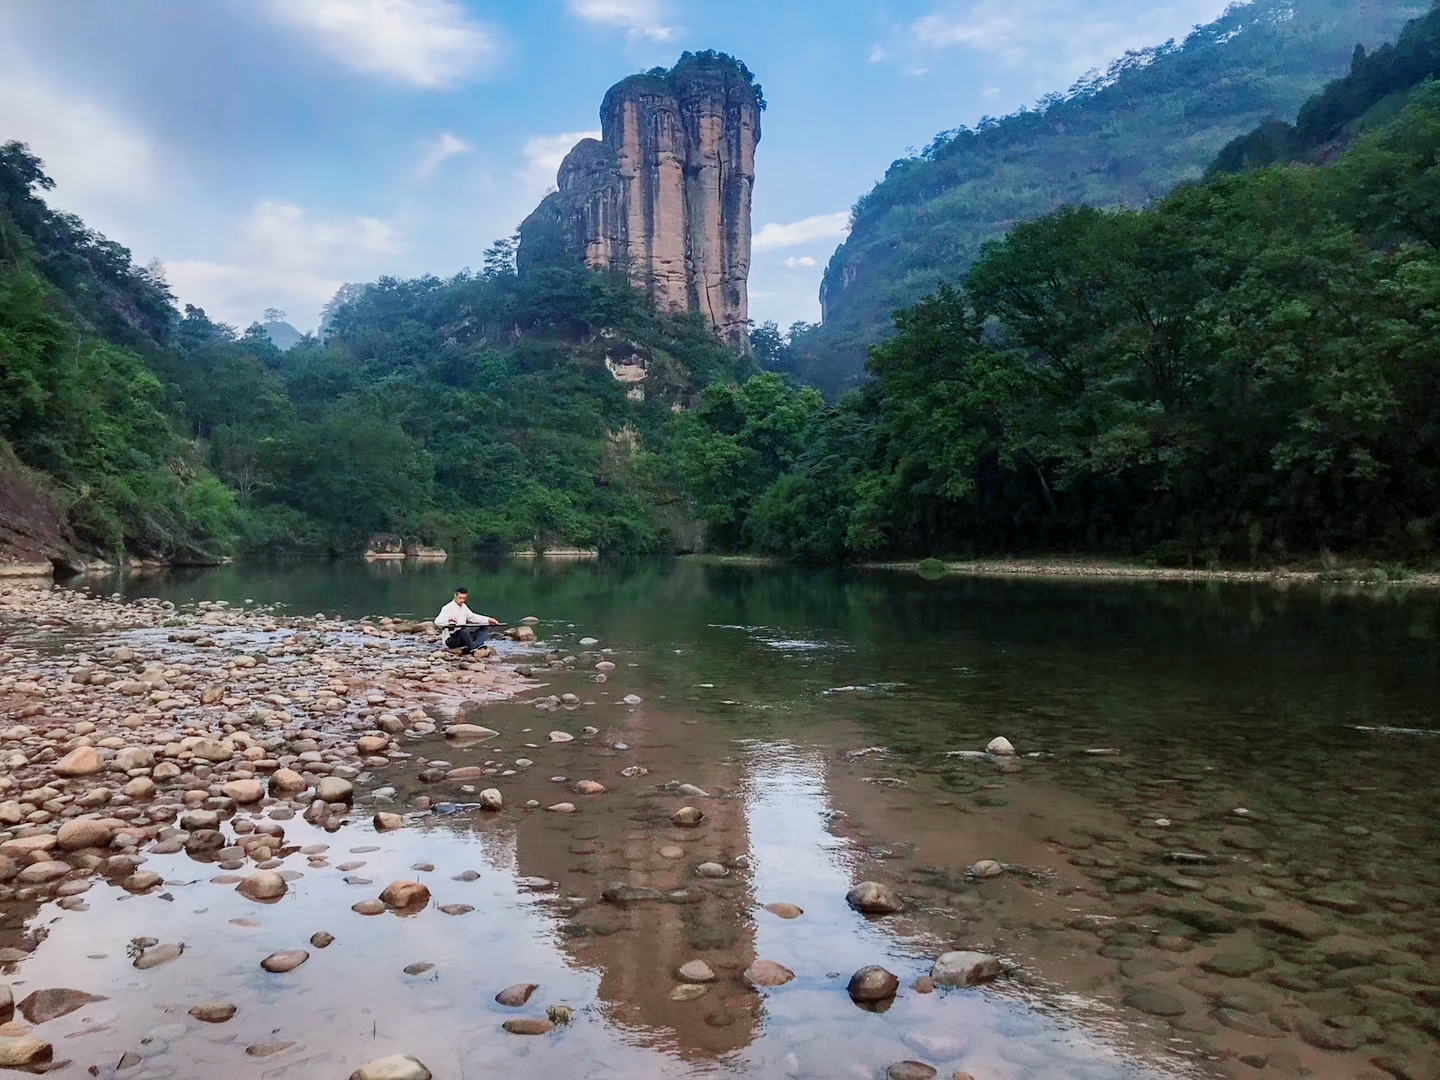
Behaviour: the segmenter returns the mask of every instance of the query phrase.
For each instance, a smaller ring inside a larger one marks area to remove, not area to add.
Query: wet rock
[[[586,795],[596,795],[604,793],[606,790],[603,784],[592,780],[582,780],[575,785],[575,789],[579,794]]]
[[[704,961],[696,959],[687,962],[679,967],[677,973],[681,981],[688,983],[708,983],[714,981],[716,976],[712,968]]]
[[[987,954],[971,951],[951,951],[943,954],[936,959],[932,968],[931,978],[938,987],[963,987],[977,985],[991,980],[1003,973],[1003,966],[998,959]]]
[[[1357,1049],[1367,1041],[1361,1031],[1318,1020],[1302,1020],[1296,1024],[1296,1029],[1304,1041],[1320,1049],[1338,1051],[1348,1051]]]
[[[1151,1015],[1162,1017],[1171,1017],[1184,1015],[1186,1009],[1183,1003],[1176,997],[1162,990],[1141,984],[1125,987],[1123,995],[1124,1002],[1131,1007]]]
[[[15,1039],[0,1039],[0,1067],[9,1068],[19,1068],[41,1064],[51,1061],[53,1057],[53,1048],[51,1044],[31,1035]]]
[[[508,1007],[517,1008],[526,1004],[537,987],[537,984],[514,984],[504,989],[495,995],[495,1002]]]
[[[445,737],[453,741],[463,742],[470,741],[479,741],[497,736],[499,732],[484,726],[462,723],[449,725],[445,731]]]
[[[382,914],[387,909],[385,904],[378,900],[372,899],[358,902],[352,906],[351,910],[359,914],[366,916],[374,916]]]
[[[748,984],[756,988],[781,986],[794,979],[794,972],[782,965],[773,961],[758,959],[743,971],[743,977]]]
[[[702,984],[688,983],[675,986],[668,995],[672,1001],[683,1002],[696,1000],[708,993],[709,987]]]
[[[574,741],[574,737],[568,733],[556,730],[558,731],[551,731],[548,735],[549,741],[553,743],[568,743]]]
[[[199,809],[191,811],[181,816],[179,823],[180,828],[189,831],[211,831],[218,828],[220,821],[220,814],[214,810]]]
[[[1202,961],[1200,965],[1204,970],[1227,977],[1237,978],[1246,976],[1271,966],[1272,960],[1269,954],[1257,944],[1242,938],[1231,938],[1220,945],[1209,959]]]
[[[396,880],[389,884],[381,893],[379,899],[390,908],[401,909],[416,907],[429,903],[430,891],[424,884],[405,880]]]
[[[130,893],[137,894],[147,892],[163,883],[163,878],[157,873],[150,871],[138,871],[121,880],[121,888]]]
[[[1004,866],[995,860],[981,860],[969,867],[969,873],[976,878],[990,878],[998,876],[1004,873]]]
[[[659,889],[620,882],[606,885],[601,894],[602,901],[621,907],[637,903],[664,900],[664,895]]]
[[[519,1035],[540,1035],[547,1034],[554,1030],[555,1026],[554,1022],[546,1018],[519,1017],[506,1020],[502,1026],[509,1033]]]
[[[863,881],[854,886],[846,895],[847,903],[855,910],[865,914],[883,915],[897,913],[904,910],[904,903],[898,894],[888,885],[872,881]]]
[[[134,958],[133,967],[140,970],[147,970],[170,962],[179,958],[184,952],[184,944],[169,943],[156,945],[143,950]]]
[[[1014,747],[1008,739],[1003,736],[998,736],[990,741],[985,748],[987,753],[996,756],[1014,756],[1016,752]]]
[[[1273,910],[1259,915],[1256,921],[1259,926],[1277,933],[1307,941],[1313,942],[1334,932],[1334,927],[1321,917],[1302,909],[1293,908],[1284,910]]]
[[[46,884],[64,877],[70,873],[71,868],[67,863],[56,861],[45,861],[34,863],[22,870],[16,879],[19,884]]]
[[[721,864],[713,862],[700,863],[696,868],[696,875],[709,878],[722,878],[728,876],[730,870]]]
[[[883,967],[871,965],[857,970],[852,976],[847,986],[847,990],[853,1001],[860,1002],[874,1002],[886,1000],[894,997],[898,991],[899,983],[898,977]]]
[[[304,790],[308,785],[301,774],[288,768],[280,768],[273,773],[270,778],[270,790],[272,795],[279,798],[284,798]]]
[[[393,831],[403,828],[405,823],[404,818],[400,815],[387,812],[379,812],[374,815],[373,826],[378,831]]]
[[[910,1060],[904,1060],[890,1065],[886,1071],[887,1080],[933,1080],[938,1076],[938,1072],[934,1067],[918,1061]]]
[[[353,786],[350,781],[334,776],[326,776],[320,780],[316,786],[316,798],[327,803],[348,803],[353,799],[354,791]]]
[[[1304,895],[1304,899],[1312,904],[1347,914],[1363,914],[1367,909],[1367,905],[1361,901],[1348,889],[1339,885],[1330,885],[1316,889]]]
[[[632,693],[625,695],[622,699],[623,703],[633,706],[643,703],[644,699],[640,696]]]
[[[433,970],[436,964],[429,962],[417,962],[406,966],[402,969],[404,974],[412,976],[417,976]]]
[[[417,1059],[407,1054],[397,1054],[373,1060],[363,1065],[349,1076],[349,1080],[432,1080],[432,1074],[428,1068]]]
[[[223,794],[241,805],[247,805],[259,802],[263,799],[265,792],[264,787],[259,780],[245,778],[231,781],[222,787]]]
[[[227,1022],[236,1014],[237,1008],[234,1004],[223,1002],[208,1002],[195,1005],[188,1010],[189,1015],[202,1022],[215,1024]]]
[[[324,949],[334,942],[334,936],[327,932],[323,931],[313,934],[309,940],[312,946],[318,949]]]
[[[285,895],[288,890],[287,882],[281,874],[271,870],[262,870],[252,874],[236,886],[236,891],[250,899],[258,901],[274,901]]]
[[[72,989],[53,988],[33,992],[20,1002],[18,1008],[20,1013],[31,1024],[42,1024],[77,1011],[88,1004],[107,1000],[107,998]],[[10,992],[7,985],[5,995],[8,1000]]]
[[[234,754],[234,746],[218,740],[201,738],[192,749],[192,754],[196,757],[214,763],[222,763],[228,761]]]
[[[488,788],[481,791],[477,797],[480,809],[487,811],[500,811],[503,807],[503,797],[500,789]]]
[[[266,971],[273,973],[287,973],[297,968],[308,961],[310,954],[304,950],[282,950],[271,954],[263,959],[260,966]]]
[[[295,1046],[295,1042],[280,1042],[276,1043],[253,1044],[246,1047],[245,1052],[247,1056],[258,1058],[266,1058],[283,1052]]]
[[[701,824],[705,817],[702,811],[694,807],[686,806],[674,812],[670,817],[671,824],[682,827],[692,828]]]
[[[80,818],[68,821],[61,825],[56,835],[58,846],[67,851],[108,846],[113,836],[117,822],[93,818]]]
[[[465,904],[446,904],[438,906],[438,910],[446,915],[457,916],[471,913],[475,910],[472,906]]]
[[[576,807],[573,803],[565,802],[549,805],[546,809],[551,812],[564,813],[572,813],[576,812]]]
[[[101,772],[104,767],[103,761],[98,751],[94,747],[83,746],[75,749],[53,765],[53,771],[61,777],[72,778],[83,777]]]

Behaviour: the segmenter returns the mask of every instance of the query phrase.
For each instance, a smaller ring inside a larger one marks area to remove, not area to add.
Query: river
[[[407,738],[416,760],[362,774],[353,822],[336,834],[288,820],[288,843],[329,843],[280,902],[263,908],[209,882],[214,870],[179,853],[150,860],[166,877],[168,904],[96,884],[85,911],[41,906],[8,925],[42,930],[43,981],[106,996],[55,1049],[74,1062],[59,1074],[126,1077],[343,1077],[367,1059],[410,1052],[441,1077],[879,1077],[971,1074],[977,1080],[1245,1077],[1435,1078],[1440,1072],[1440,599],[1430,593],[1260,585],[974,580],[682,562],[458,564],[247,564],[92,584],[98,591],[336,615],[429,617],[463,583],[475,608],[511,623],[538,617],[539,646],[500,645],[502,659],[527,658],[545,688],[468,717],[500,732],[490,745],[461,751],[437,735]],[[509,766],[520,756],[535,763],[503,778],[504,814],[467,809],[476,785],[420,780],[425,764]],[[979,988],[933,991],[923,982],[935,955],[956,948],[1000,956],[1008,973]],[[366,918],[348,909],[394,877],[417,877],[452,911]],[[845,992],[852,971],[876,963],[896,974],[901,988],[893,1003],[859,1009]],[[136,976],[115,943],[148,937],[187,944],[186,960]],[[255,959],[323,930],[337,940],[283,979],[258,970]],[[905,912],[877,918],[850,910],[844,896],[861,879],[887,883],[905,898]],[[508,1035],[501,1022],[568,1005],[572,1019],[544,1036]],[[756,992],[739,974],[759,958],[785,966],[794,980]],[[219,998],[240,1006],[229,1023],[203,1026],[184,1016],[191,1003]],[[599,902],[612,881],[662,890],[664,901]],[[685,991],[677,969],[698,958],[717,978]],[[500,1006],[495,993],[514,983],[538,984],[526,1006]],[[406,828],[377,834],[368,821],[377,808],[406,814]],[[669,816],[687,802],[706,814],[699,829],[674,826]],[[453,813],[409,810],[420,795],[461,805]],[[1015,745],[1015,757],[979,754],[996,735]],[[580,779],[603,783],[604,795],[576,795]],[[969,870],[984,859],[1004,868],[993,878]],[[552,708],[550,694],[577,694],[577,706]],[[674,782],[699,786],[706,795],[675,795]]]

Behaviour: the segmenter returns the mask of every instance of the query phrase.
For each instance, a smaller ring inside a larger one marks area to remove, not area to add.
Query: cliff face
[[[727,341],[746,347],[754,153],[760,137],[761,92],[743,65],[725,56],[685,56],[674,69],[633,76],[612,87],[601,104],[602,140],[582,140],[563,161],[557,177],[557,187],[521,225],[518,264],[521,270],[553,260],[580,258],[590,268],[623,271],[665,311],[699,310]]]

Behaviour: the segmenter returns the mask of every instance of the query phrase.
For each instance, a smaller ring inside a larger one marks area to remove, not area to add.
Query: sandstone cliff
[[[521,271],[553,260],[578,258],[591,268],[623,272],[664,311],[699,311],[726,340],[747,348],[748,297],[754,152],[760,136],[761,91],[744,65],[720,53],[686,54],[672,70],[657,69],[622,80],[607,93],[601,106],[602,140],[583,139],[562,162],[557,178],[557,187],[521,225],[518,264]]]

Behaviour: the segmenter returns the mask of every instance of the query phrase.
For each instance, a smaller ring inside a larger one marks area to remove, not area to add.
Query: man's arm
[[[453,602],[444,606],[434,620],[434,625],[438,627],[452,626],[457,624],[459,620],[455,611]]]

